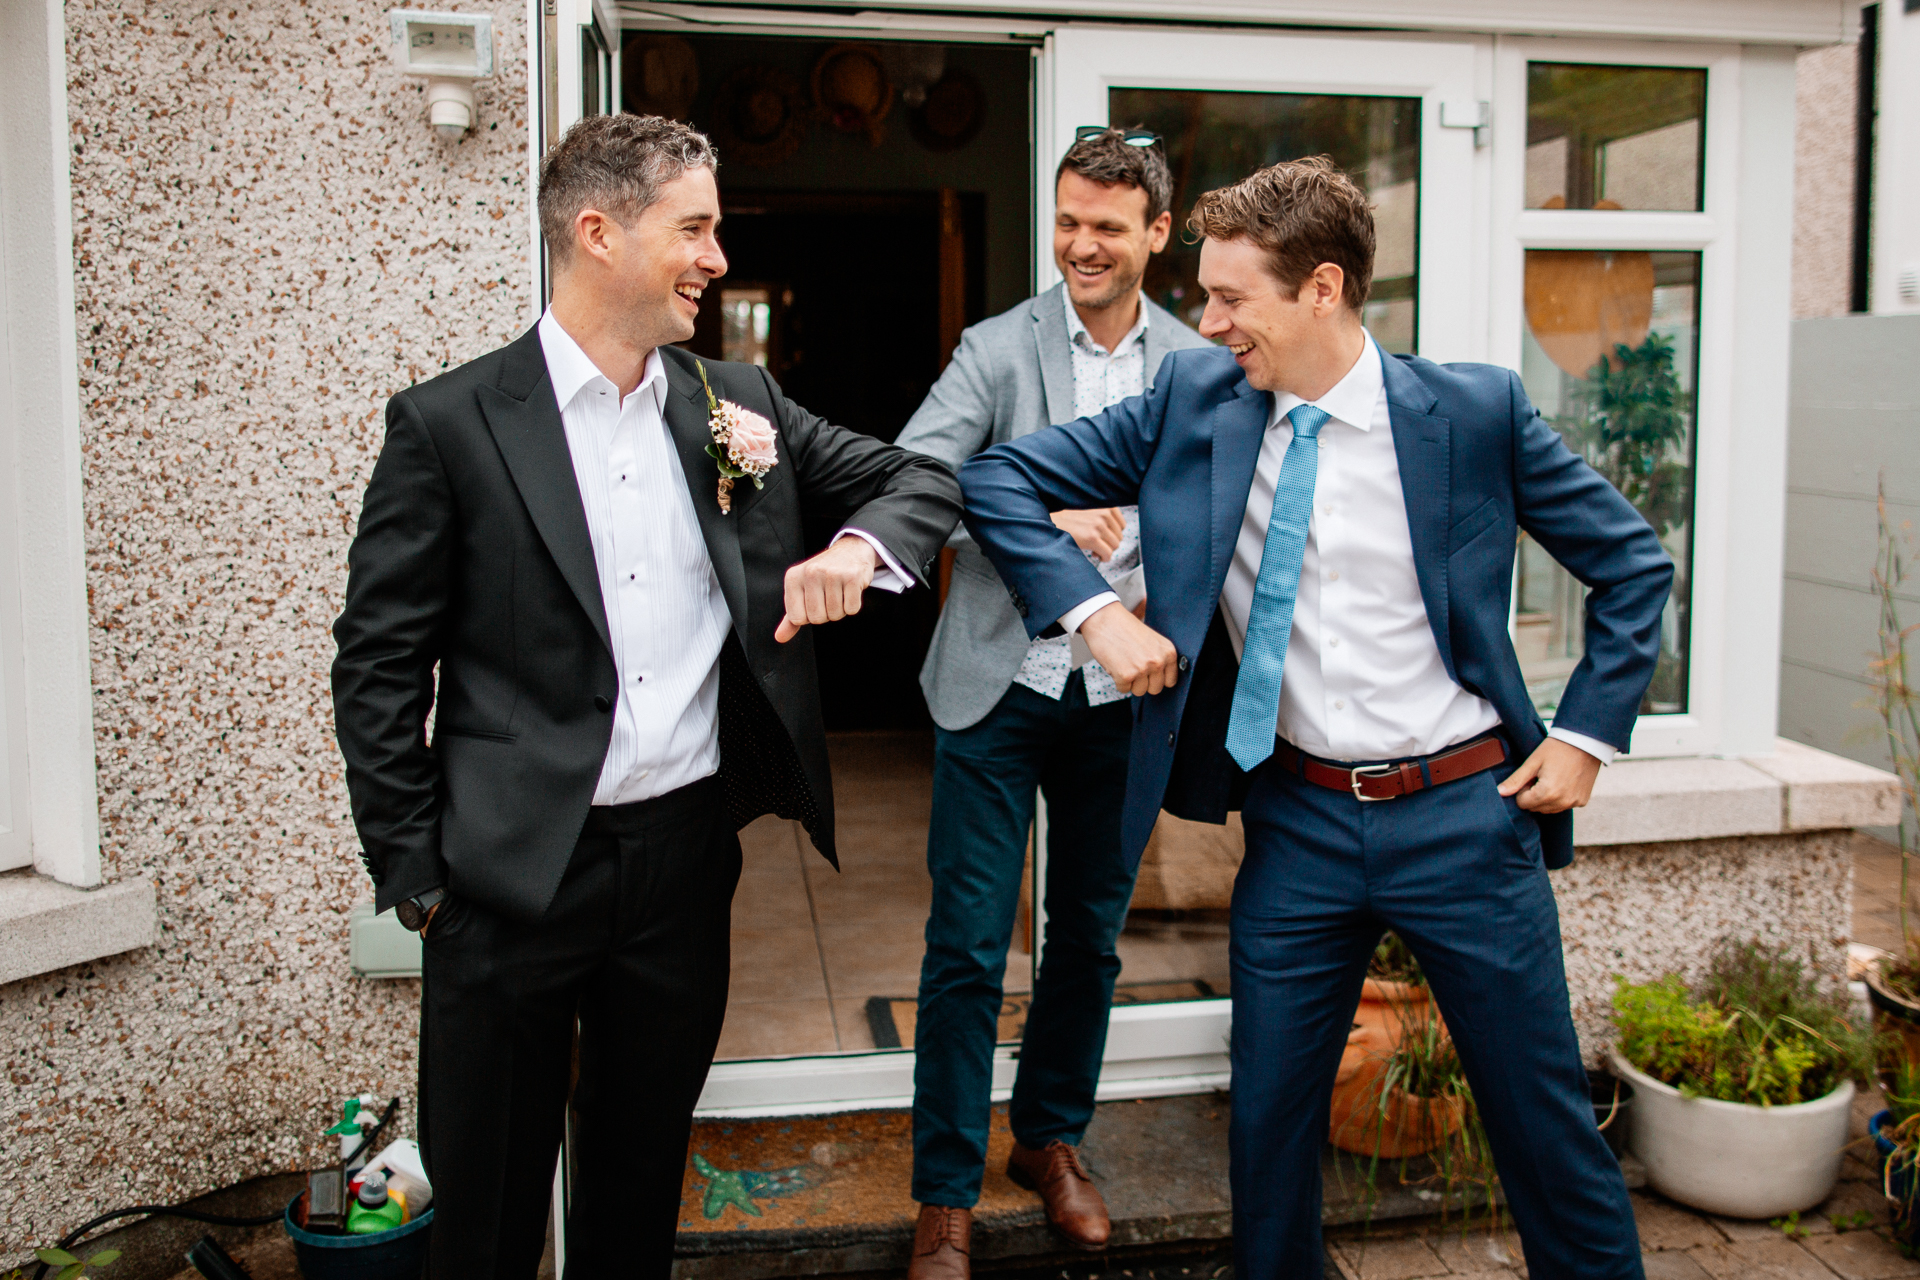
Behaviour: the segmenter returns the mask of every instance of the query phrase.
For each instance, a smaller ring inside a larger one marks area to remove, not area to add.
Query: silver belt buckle
[[[1398,796],[1372,797],[1365,795],[1361,790],[1361,781],[1363,777],[1381,777],[1390,776],[1399,771],[1399,765],[1382,765],[1378,766],[1356,767],[1350,769],[1350,787],[1357,800],[1370,803],[1388,801]]]

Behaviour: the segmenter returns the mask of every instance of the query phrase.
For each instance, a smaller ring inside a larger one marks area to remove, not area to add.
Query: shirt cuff
[[[1109,604],[1120,602],[1118,595],[1109,590],[1092,597],[1060,617],[1059,624],[1063,632],[1069,635],[1075,634],[1084,621],[1095,612]]]
[[[917,580],[904,569],[889,551],[877,538],[863,530],[849,527],[842,529],[834,539],[834,544],[848,536],[857,537],[871,546],[881,561],[883,567],[877,570],[869,585],[873,588],[898,594],[914,586]]]
[[[1611,764],[1618,753],[1617,748],[1593,738],[1573,731],[1554,727],[1549,732],[1549,737],[1562,741],[1582,751],[1598,760],[1603,766]]]

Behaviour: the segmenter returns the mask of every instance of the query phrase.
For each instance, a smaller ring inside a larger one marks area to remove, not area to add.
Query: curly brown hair
[[[662,117],[624,114],[589,116],[575,123],[541,161],[537,206],[542,234],[556,263],[567,260],[573,250],[572,224],[584,208],[594,208],[628,227],[660,197],[661,188],[695,168],[718,169],[717,153],[708,137],[685,125]]]
[[[1266,251],[1273,275],[1297,297],[1301,285],[1321,263],[1331,263],[1343,270],[1343,300],[1357,313],[1370,293],[1375,246],[1373,211],[1364,191],[1325,155],[1266,166],[1233,185],[1204,193],[1196,204],[1187,225],[1195,236],[1220,240],[1246,239]]]

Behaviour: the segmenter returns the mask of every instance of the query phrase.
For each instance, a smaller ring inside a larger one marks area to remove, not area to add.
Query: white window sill
[[[157,935],[156,893],[150,880],[134,879],[91,889],[75,888],[28,870],[0,873],[0,985],[153,944]]]
[[[1592,800],[1575,818],[1575,844],[1582,847],[1775,834],[1897,824],[1901,795],[1897,779],[1890,773],[1781,738],[1773,755],[1740,759],[1697,758],[1622,759],[1601,772]]]

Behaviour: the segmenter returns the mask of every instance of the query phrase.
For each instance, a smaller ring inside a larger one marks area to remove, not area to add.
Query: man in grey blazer
[[[1028,640],[1021,605],[962,527],[948,540],[955,553],[949,593],[920,679],[937,728],[929,864],[934,887],[916,1023],[913,1197],[922,1205],[908,1280],[964,1280],[969,1275],[970,1211],[980,1193],[988,1142],[992,1064],[1006,959],[1038,788],[1049,805],[1045,948],[1026,1025],[1012,1101],[1010,1177],[1040,1193],[1054,1229],[1079,1248],[1104,1247],[1109,1229],[1107,1210],[1075,1154],[1093,1106],[1119,958],[1115,947],[1134,886],[1119,843],[1131,724],[1128,697],[1075,639]],[[1057,170],[1054,252],[1064,283],[967,330],[952,361],[897,441],[954,467],[995,444],[1089,414],[1144,391],[1170,351],[1209,344],[1140,292],[1144,267],[1170,234],[1172,182],[1160,140],[1144,130],[1083,128]],[[1054,517],[1131,608],[1146,598],[1135,508],[1057,513]]]

